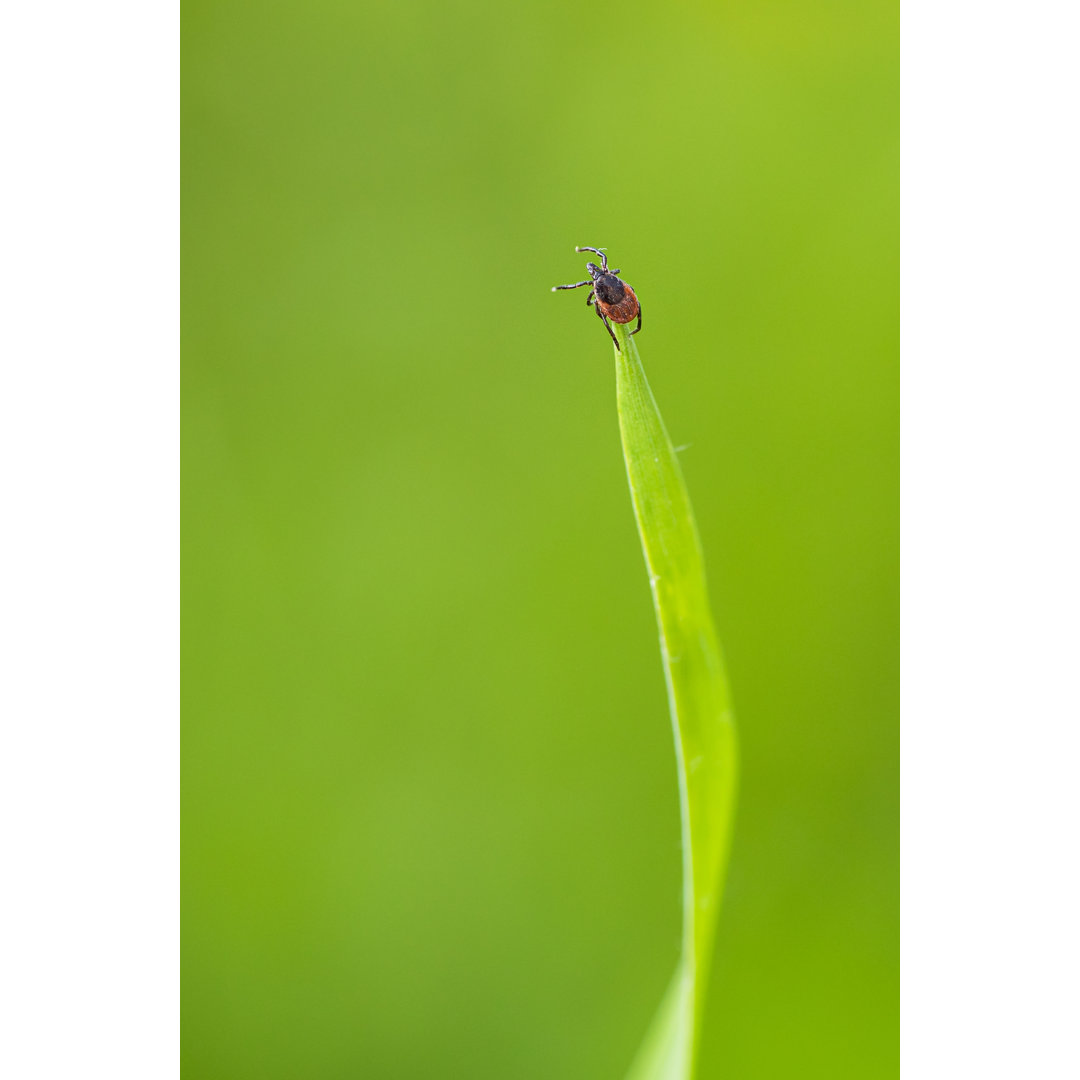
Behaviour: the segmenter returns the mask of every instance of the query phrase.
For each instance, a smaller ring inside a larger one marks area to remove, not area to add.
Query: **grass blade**
[[[645,375],[636,344],[625,326],[615,325],[621,349],[616,355],[618,416],[629,483],[660,631],[660,645],[675,739],[681,811],[683,864],[683,935],[680,963],[627,1080],[691,1080],[694,1074],[714,937],[730,843],[737,777],[737,746],[728,682],[709,605],[700,541],[682,472]]]

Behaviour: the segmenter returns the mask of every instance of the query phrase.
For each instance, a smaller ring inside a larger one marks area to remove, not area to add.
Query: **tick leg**
[[[631,336],[641,331],[642,325],[642,310],[639,303],[639,312],[637,321],[637,325],[635,330],[631,332]]]
[[[601,256],[602,262],[602,267],[605,272],[608,270],[607,256],[604,249],[585,246],[576,246],[575,251],[579,253],[588,251],[593,252]]]
[[[591,277],[590,279],[573,284],[560,285],[552,288],[552,291],[571,289],[575,289],[587,285],[593,284]]]
[[[591,306],[593,302],[595,295],[595,290],[589,292],[586,302],[587,306]]]
[[[600,309],[599,304],[594,308],[600,318],[616,346],[617,350],[621,352],[621,349],[608,320]]]

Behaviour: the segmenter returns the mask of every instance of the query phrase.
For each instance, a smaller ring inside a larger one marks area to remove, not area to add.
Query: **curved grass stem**
[[[629,484],[660,631],[660,647],[675,738],[682,828],[683,888],[683,931],[680,963],[627,1080],[690,1080],[694,1076],[715,931],[731,837],[737,778],[737,746],[728,682],[709,606],[701,546],[682,471],[648,383],[635,342],[626,325],[614,325],[621,349],[616,354],[618,415]]]

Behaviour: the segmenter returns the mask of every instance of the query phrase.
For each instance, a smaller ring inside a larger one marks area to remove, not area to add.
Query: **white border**
[[[904,1076],[916,1080],[1080,1077],[1078,978],[1080,742],[1078,738],[1078,468],[1080,241],[1078,18],[1076,5],[925,2],[906,5],[903,22],[903,740],[903,964]]]
[[[5,991],[0,1076],[150,1080],[178,1076],[178,11],[168,3],[52,3],[9,5],[0,28],[0,97],[4,164],[0,174],[0,479],[3,491],[0,563],[3,676],[0,682],[0,809],[5,883],[0,891],[0,980]]]

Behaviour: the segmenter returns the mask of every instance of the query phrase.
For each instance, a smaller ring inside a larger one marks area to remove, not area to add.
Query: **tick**
[[[642,324],[642,313],[640,304],[633,289],[618,277],[619,269],[609,270],[607,256],[604,249],[578,246],[574,249],[578,252],[593,252],[601,256],[602,265],[598,267],[594,262],[588,262],[586,268],[590,275],[589,279],[577,283],[553,287],[552,291],[579,288],[590,284],[591,289],[586,301],[587,305],[595,305],[595,309],[616,346],[617,350],[621,351],[618,341],[610,325],[611,321],[621,324],[627,324],[637,318],[637,325],[630,335],[640,332]]]

